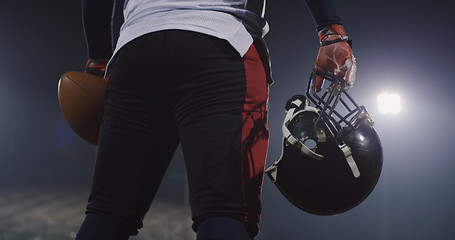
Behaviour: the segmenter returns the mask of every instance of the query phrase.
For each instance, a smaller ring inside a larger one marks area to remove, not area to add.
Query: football
[[[72,71],[63,74],[59,80],[58,85],[58,97],[62,114],[63,116],[75,133],[83,139],[92,144],[97,145],[100,128],[104,117],[104,99],[107,80],[88,73]]]

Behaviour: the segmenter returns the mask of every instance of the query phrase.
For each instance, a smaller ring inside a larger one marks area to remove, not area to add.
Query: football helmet
[[[282,126],[283,136],[283,148],[281,157],[266,170],[267,174],[286,198],[297,207],[309,213],[320,215],[332,215],[344,212],[360,204],[370,193],[378,181],[381,172],[383,159],[382,148],[379,136],[373,127],[373,121],[364,106],[359,106],[346,91],[346,84],[344,79],[328,72],[314,69],[311,75],[306,92],[306,96],[298,95],[291,97],[286,104],[286,116]],[[323,93],[316,93],[315,81],[317,75],[331,82]]]

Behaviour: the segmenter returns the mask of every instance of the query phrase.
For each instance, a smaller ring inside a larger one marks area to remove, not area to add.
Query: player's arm
[[[316,68],[333,73],[344,78],[346,81],[348,88],[352,87],[355,80],[356,65],[355,58],[352,52],[351,43],[344,29],[341,17],[338,11],[335,0],[305,0],[305,3],[313,18],[319,36],[320,46],[316,62]],[[316,79],[316,88],[319,92],[323,83],[323,79],[319,75]]]
[[[83,28],[85,35],[88,53],[88,60],[85,69],[86,72],[102,77],[106,69],[107,63],[112,54],[113,45],[112,34],[112,19],[115,0],[82,0],[82,8]]]

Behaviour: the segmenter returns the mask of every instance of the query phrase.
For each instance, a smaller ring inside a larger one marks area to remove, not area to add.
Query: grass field
[[[0,240],[70,240],[74,238],[84,217],[84,213],[87,194],[86,190],[77,189],[35,188],[26,188],[4,189],[0,189]],[[139,235],[129,238],[133,240],[150,240],[154,239],[167,240],[191,240],[195,239],[195,235],[191,229],[191,222],[188,208],[183,204],[170,203],[166,201],[157,199],[144,220],[144,227],[140,230]]]

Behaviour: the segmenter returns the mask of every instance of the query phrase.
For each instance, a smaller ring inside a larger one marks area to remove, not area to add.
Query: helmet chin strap
[[[351,149],[347,145],[343,143],[343,144],[337,146],[341,149],[347,162],[355,178],[357,178],[360,176],[360,172],[356,163],[352,155]]]
[[[290,144],[296,147],[304,154],[316,160],[322,160],[324,156],[315,152],[307,146],[303,142],[292,135],[287,126],[291,121],[294,115],[295,109],[300,106],[303,102],[297,99],[292,102],[292,105],[294,105],[297,107],[292,107],[288,110],[284,121],[282,126],[283,136]],[[342,143],[343,144],[338,144],[338,146],[342,152],[352,172],[354,177],[357,178],[360,176],[360,172],[356,163],[352,156],[352,152],[350,148],[346,144]],[[313,111],[318,111],[315,107]],[[305,107],[313,108],[309,106]]]

